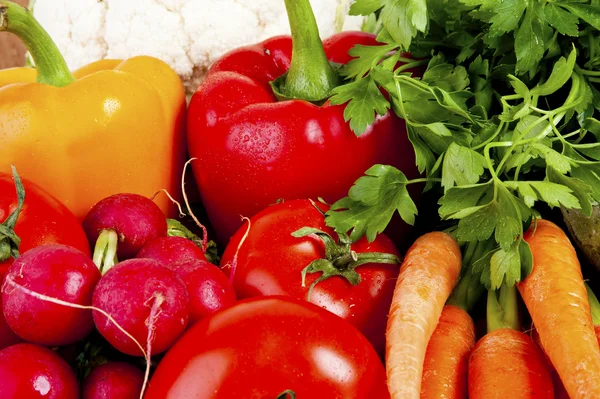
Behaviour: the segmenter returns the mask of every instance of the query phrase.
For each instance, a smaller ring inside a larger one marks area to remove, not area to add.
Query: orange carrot
[[[431,232],[417,239],[408,251],[401,267],[395,290],[388,320],[386,336],[386,366],[388,378],[388,386],[392,399],[419,399],[420,395],[424,360],[427,346],[432,334],[438,323],[443,307],[458,279],[461,267],[461,254],[459,246],[449,234],[438,232]]]
[[[517,399],[554,399],[553,384],[547,362],[543,352],[529,336],[519,331],[519,323],[517,293],[516,287],[503,285],[500,290],[498,298],[495,291],[488,291],[487,316],[488,333],[476,344],[469,360],[469,399],[502,399],[506,398]]]
[[[600,351],[594,329],[587,295],[575,249],[562,229],[549,221],[539,220],[536,226],[532,226],[525,235],[525,240],[529,243],[533,256],[533,270],[525,280],[518,284],[518,288],[539,334],[542,346],[558,373],[571,399],[600,399]]]
[[[513,329],[503,328],[486,334],[476,345],[469,361],[469,399],[532,399],[554,399],[552,380],[543,353],[529,336]]]
[[[467,382],[468,360],[475,343],[475,330],[473,321],[467,312],[458,306],[446,305],[443,310],[437,326],[432,335],[427,347],[423,369],[421,392],[421,399],[467,399]]]

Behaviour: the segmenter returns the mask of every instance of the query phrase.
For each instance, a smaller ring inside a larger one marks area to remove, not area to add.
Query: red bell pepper
[[[378,45],[374,35],[360,32],[339,33],[321,42],[313,13],[308,0],[286,0],[292,35],[274,37],[258,44],[233,50],[213,64],[205,80],[192,97],[188,117],[188,143],[191,156],[198,159],[191,163],[203,202],[219,241],[224,244],[241,225],[240,215],[249,217],[276,201],[320,197],[331,203],[345,196],[355,180],[375,163],[390,164],[404,171],[409,178],[417,175],[414,152],[407,136],[404,122],[391,112],[378,118],[365,132],[357,137],[344,119],[344,105],[331,105],[327,100],[331,90],[342,82],[331,63],[347,63],[351,58],[347,51],[356,44]]]

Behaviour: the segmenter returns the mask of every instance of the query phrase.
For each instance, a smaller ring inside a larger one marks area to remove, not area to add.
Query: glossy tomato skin
[[[22,179],[26,195],[24,203],[15,227],[16,234],[21,238],[20,253],[24,253],[28,250],[42,245],[55,243],[68,245],[80,250],[89,256],[90,252],[88,241],[78,219],[59,201],[42,188],[28,180]],[[12,176],[6,173],[0,173],[0,222],[4,221],[17,206],[17,196],[14,182]],[[4,274],[13,261],[13,258],[0,263],[0,275]]]
[[[323,215],[309,200],[294,200],[270,206],[251,218],[251,226],[248,236],[240,248],[233,283],[239,299],[265,295],[286,295],[306,300],[309,287],[320,275],[319,273],[307,274],[305,286],[302,286],[301,271],[311,262],[325,256],[325,247],[321,239],[311,236],[297,239],[290,234],[303,227],[313,227],[329,233],[332,237],[337,238],[333,230],[326,226]],[[369,340],[380,354],[384,353],[387,318],[400,265],[378,264],[365,264],[355,269],[361,277],[361,282],[355,287],[342,277],[333,277],[317,284],[313,290],[309,299],[313,303],[330,311],[347,320],[361,331]],[[385,235],[380,235],[371,245],[363,238],[350,247],[358,253],[371,252],[380,252],[398,255],[396,248]],[[232,238],[223,255],[221,262],[224,271],[228,272],[239,243],[246,231],[247,226],[242,226]],[[325,205],[319,204],[322,210],[327,210]]]
[[[188,399],[275,398],[285,390],[293,390],[298,398],[385,399],[390,397],[387,390],[385,370],[379,358],[366,339],[351,325],[338,317],[312,304],[286,297],[264,297],[241,301],[232,307],[204,319],[192,327],[169,351],[160,363],[150,383],[145,399]]]

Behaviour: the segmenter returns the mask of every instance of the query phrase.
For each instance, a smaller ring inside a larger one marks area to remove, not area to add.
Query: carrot
[[[438,324],[432,335],[427,347],[423,368],[422,383],[420,395],[421,399],[467,399],[467,382],[468,360],[475,343],[475,330],[473,321],[467,312],[461,308],[453,305],[446,305],[443,310]]]
[[[590,304],[591,311],[595,332],[599,344],[600,346],[600,303],[595,295],[588,285],[586,283],[586,287],[588,295],[588,300]],[[555,395],[555,399],[570,399],[570,398],[565,388],[549,358],[547,358],[549,364],[554,385]],[[539,334],[535,328],[532,331],[532,338],[541,348],[541,344]]]
[[[425,356],[421,388],[421,399],[466,399],[468,392],[467,381],[469,356],[475,344],[475,327],[473,321],[468,312],[476,305],[485,290],[480,281],[482,273],[474,273],[473,269],[474,263],[480,259],[495,246],[495,242],[489,241],[467,243],[463,253],[462,275],[458,283],[454,288],[443,310],[438,324],[429,341]]]
[[[432,334],[438,323],[443,307],[458,279],[461,267],[461,254],[459,246],[449,234],[434,231],[418,238],[408,251],[401,267],[394,293],[388,320],[386,335],[386,365],[388,380],[388,386],[392,399],[419,399],[420,395],[424,360],[427,346]]]
[[[518,331],[519,325],[517,306],[517,292],[515,287],[501,286],[499,302],[494,291],[489,291],[487,312],[488,332],[476,345],[469,360],[469,399],[528,399],[532,398],[543,399],[553,399],[554,395],[552,381],[546,360],[542,351],[528,335]]]
[[[533,269],[530,275],[517,285],[538,332],[542,346],[558,373],[571,399],[600,398],[600,351],[592,322],[589,304],[579,262],[574,248],[562,229],[549,221],[539,220],[536,227],[532,226],[524,236],[530,247],[533,255]]]

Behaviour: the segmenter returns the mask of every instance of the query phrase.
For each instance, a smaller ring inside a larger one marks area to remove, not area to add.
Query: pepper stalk
[[[69,69],[64,58],[56,45],[47,32],[33,16],[30,10],[10,1],[4,0],[0,0],[0,32],[9,32],[15,34],[23,43],[29,52],[35,63],[37,71],[37,82],[57,87],[64,87],[76,81]]]
[[[320,37],[318,27],[309,0],[284,0],[290,25],[293,44],[291,64],[287,73],[270,83],[278,99],[299,99],[314,102],[321,102],[329,97],[332,90],[340,84],[340,78],[328,60]]]

